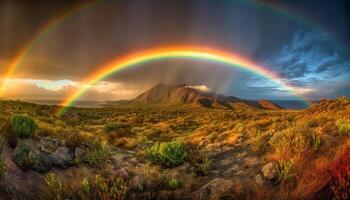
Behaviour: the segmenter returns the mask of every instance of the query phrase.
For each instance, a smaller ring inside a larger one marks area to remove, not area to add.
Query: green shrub
[[[196,164],[195,171],[197,174],[204,175],[208,175],[213,166],[213,162],[209,157],[205,157],[200,163]]]
[[[350,120],[340,119],[336,121],[336,126],[340,135],[342,136],[347,134],[350,133]]]
[[[157,177],[156,183],[154,183],[159,190],[174,190],[179,188],[180,187],[180,183],[179,182],[176,178],[171,178],[168,174],[164,173],[166,174],[159,174]]]
[[[279,161],[277,167],[277,171],[278,179],[280,183],[283,183],[293,178],[296,174],[294,171],[294,161],[293,159],[289,159],[291,160]]]
[[[180,184],[179,184],[178,180],[174,178],[170,178],[167,183],[167,187],[169,190],[173,190],[178,189]]]
[[[58,176],[54,173],[48,173],[45,180],[46,180],[46,183],[50,191],[56,200],[60,200],[63,199],[63,191],[62,184]]]
[[[174,167],[183,164],[184,161],[187,156],[187,152],[186,145],[184,142],[180,141],[173,141],[171,142],[157,143],[153,145],[153,146],[146,150],[146,154],[147,156],[152,162],[159,163],[167,167]]]
[[[108,162],[111,155],[111,153],[109,149],[106,147],[98,146],[94,148],[90,150],[89,150],[83,158],[83,161],[89,165],[90,167],[97,168],[101,168]]]
[[[33,118],[28,115],[24,114],[14,114],[16,115],[12,116],[10,123],[15,132],[21,137],[28,138],[32,137],[37,127],[36,123]]]
[[[108,123],[103,127],[103,130],[105,133],[109,133],[115,131],[117,131],[115,130],[119,127],[117,123]]]

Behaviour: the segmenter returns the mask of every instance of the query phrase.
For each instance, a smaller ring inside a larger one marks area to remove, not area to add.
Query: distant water
[[[101,107],[107,102],[103,101],[75,101],[75,102],[74,106],[79,107]],[[58,105],[62,102],[58,100],[23,100],[23,101],[31,103],[46,105]]]
[[[303,109],[308,107],[308,105],[307,105],[303,102],[295,100],[273,100],[273,102],[280,106],[284,108],[291,109]],[[76,101],[74,106],[79,107],[103,107],[108,102],[104,101]],[[58,100],[22,100],[24,101],[32,103],[48,105],[58,105],[62,102]]]

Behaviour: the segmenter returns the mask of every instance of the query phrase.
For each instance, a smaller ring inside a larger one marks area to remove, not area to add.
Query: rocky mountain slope
[[[273,110],[281,109],[281,107],[274,103],[268,100],[251,101],[242,99],[232,96],[227,96],[207,91],[202,91],[193,87],[185,85],[167,85],[159,83],[150,89],[145,92],[141,94],[132,101],[139,103],[151,103],[174,104],[185,104],[194,106],[198,106],[212,108],[233,108],[254,109],[259,108]]]

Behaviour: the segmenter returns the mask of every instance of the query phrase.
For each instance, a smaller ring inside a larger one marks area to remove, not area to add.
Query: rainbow
[[[78,11],[82,11],[86,8],[89,8],[101,1],[97,0],[90,0],[92,1],[87,1],[83,3],[79,4],[76,5],[71,8],[66,10],[59,15],[54,17],[50,20],[34,34],[15,56],[11,61],[4,75],[0,81],[0,97],[2,96],[4,91],[7,80],[12,78],[14,73],[18,67],[19,65],[28,54],[43,38],[68,17],[72,15]]]
[[[69,9],[64,11],[63,13],[59,15],[54,17],[50,20],[34,34],[31,38],[16,55],[10,63],[4,75],[0,79],[0,98],[2,97],[5,87],[7,80],[12,78],[15,72],[19,65],[22,61],[35,46],[49,33],[60,24],[64,22],[68,18],[74,14],[75,14],[88,8],[93,8],[101,2],[104,2],[104,0],[91,0],[78,4]],[[250,6],[258,8],[262,8],[267,10],[271,12],[291,19],[306,25],[316,28],[316,30],[320,30],[320,27],[316,27],[313,23],[309,22],[305,19],[291,13],[290,13],[285,9],[280,8],[271,4],[253,0],[246,1],[240,0],[241,3],[247,5],[245,6]],[[342,44],[339,41],[338,44]]]
[[[111,75],[119,72],[125,69],[129,68],[150,62],[152,62],[169,59],[191,59],[209,61],[225,64],[233,68],[237,68],[245,70],[266,78],[273,81],[287,90],[295,94],[298,98],[307,103],[307,101],[297,94],[296,88],[282,81],[282,78],[276,73],[252,62],[242,57],[235,54],[226,54],[228,53],[207,49],[175,47],[174,48],[158,49],[151,50],[133,54],[116,60],[106,65],[101,67],[82,82],[84,86],[71,94],[61,103],[62,109],[59,110],[58,114],[63,114],[67,108],[71,107],[77,99],[83,95],[87,91],[95,84],[99,81],[104,79]]]

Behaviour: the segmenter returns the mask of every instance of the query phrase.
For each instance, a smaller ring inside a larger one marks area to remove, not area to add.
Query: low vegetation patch
[[[103,131],[106,133],[109,133],[117,130],[118,126],[119,127],[117,123],[108,123],[103,127]]]
[[[169,142],[157,143],[148,149],[146,149],[146,153],[148,158],[151,162],[158,163],[159,163],[167,167],[174,167],[183,164],[187,156],[187,150],[186,145],[184,142],[180,141],[171,141],[173,142]]]
[[[339,133],[341,136],[346,135],[350,133],[350,120],[340,119],[336,121],[336,125]]]
[[[28,138],[32,137],[37,127],[37,125],[34,119],[28,115],[24,114],[16,114],[14,115],[13,115],[10,121],[11,125],[11,126],[14,130],[19,136],[24,138]]]
[[[83,161],[86,163],[91,167],[96,168],[101,168],[109,161],[111,154],[110,150],[106,147],[101,146],[97,146],[89,150],[83,158]]]
[[[274,134],[272,138],[270,143],[271,143],[273,147],[275,147],[278,152],[283,153],[287,153],[292,154],[297,153],[301,153],[311,149],[313,150],[317,150],[321,142],[321,138],[313,132],[314,131],[305,124],[301,124],[299,125],[295,125],[290,128],[278,133]]]
[[[98,174],[94,178],[90,179],[86,178],[82,180],[81,185],[84,194],[84,198],[82,199],[95,199],[116,200],[120,200],[125,199],[128,188],[126,182],[122,179],[118,177],[114,177],[106,178]]]

